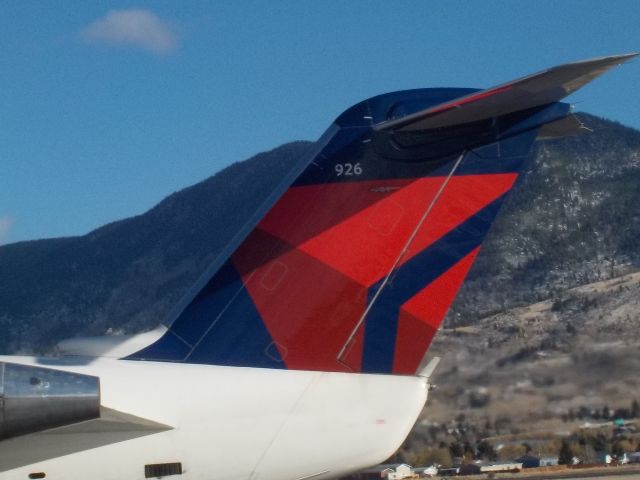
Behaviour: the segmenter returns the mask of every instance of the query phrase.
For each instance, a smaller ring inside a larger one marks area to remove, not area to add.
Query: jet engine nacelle
[[[0,440],[72,424],[100,417],[100,389],[99,378],[91,376],[72,373],[46,368],[0,362]]]

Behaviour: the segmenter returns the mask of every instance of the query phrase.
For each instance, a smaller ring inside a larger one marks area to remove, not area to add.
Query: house
[[[383,464],[371,468],[348,477],[355,480],[377,480],[382,479],[393,480],[414,479],[419,478],[419,475],[413,471],[412,467],[406,464]]]
[[[521,471],[524,465],[520,462],[500,462],[498,463],[494,463],[484,464],[480,465],[480,473],[513,473]]]
[[[445,468],[439,468],[438,470],[438,474],[442,477],[457,476],[459,473],[460,467],[449,467]]]
[[[559,457],[557,456],[549,456],[545,457],[541,457],[540,460],[540,466],[555,466],[559,465]]]
[[[458,474],[461,476],[466,475],[476,475],[481,473],[481,468],[479,465],[472,463],[468,463],[470,464],[465,464],[460,467],[459,470]]]
[[[517,462],[522,463],[522,468],[533,468],[549,466],[557,466],[559,463],[559,458],[555,456],[537,457],[531,454],[527,454],[520,457],[515,460]]]
[[[424,468],[423,472],[422,472],[425,477],[433,477],[437,475],[439,471],[437,466],[435,465],[431,465],[431,466]]]
[[[523,468],[536,468],[541,466],[541,458],[534,456],[535,455],[526,454],[516,459],[515,461],[521,463]]]
[[[640,463],[640,451],[635,452],[631,453],[628,456],[629,463]]]
[[[381,472],[381,478],[389,480],[399,480],[406,479],[419,478],[419,475],[414,472],[411,466],[405,464],[401,464],[394,468],[387,468]]]
[[[598,462],[606,465],[610,465],[611,464],[613,459],[611,455],[609,453],[605,452],[598,452],[597,455]]]

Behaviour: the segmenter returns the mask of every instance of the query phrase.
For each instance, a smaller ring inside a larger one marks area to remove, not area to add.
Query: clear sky
[[[200,1],[57,1],[0,0],[0,243],[48,237],[83,234],[107,222],[144,212],[170,193],[201,180],[229,164],[295,139],[315,140],[342,110],[371,95],[408,88],[452,86],[487,87],[554,65],[592,57],[640,50],[640,1],[453,0],[427,1]],[[636,61],[610,72],[569,98],[578,108],[640,129],[640,61]]]

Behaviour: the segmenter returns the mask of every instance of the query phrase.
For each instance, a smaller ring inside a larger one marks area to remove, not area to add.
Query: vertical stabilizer
[[[543,125],[564,120],[571,108],[557,100],[629,56],[620,56],[561,66],[489,90],[455,89],[421,89],[381,95],[355,105],[341,115],[318,142],[316,150],[297,167],[178,308],[164,337],[127,358],[150,360],[288,369],[380,373],[414,374],[475,259],[487,233]]]

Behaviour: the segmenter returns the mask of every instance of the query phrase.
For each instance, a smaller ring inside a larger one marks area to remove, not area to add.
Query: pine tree
[[[568,440],[562,440],[561,447],[559,453],[559,458],[558,462],[562,465],[568,465],[572,464],[573,458],[573,453],[569,444]]]
[[[477,444],[477,452],[479,457],[485,460],[494,461],[497,459],[497,453],[493,446],[487,440],[483,440]]]

